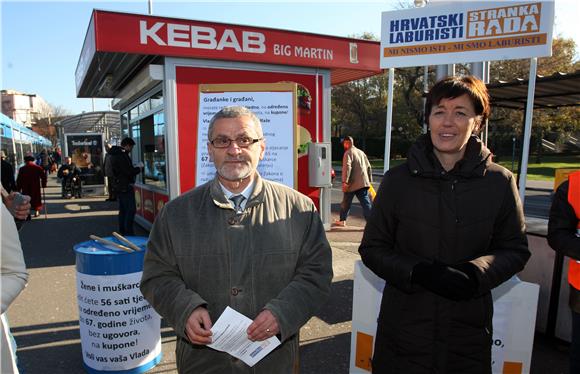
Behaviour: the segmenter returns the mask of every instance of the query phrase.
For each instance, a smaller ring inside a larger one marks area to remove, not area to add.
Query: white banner
[[[422,8],[407,9],[382,13],[380,68],[387,68],[515,59],[546,56],[551,56],[552,34],[554,19],[554,0],[550,1],[464,1],[446,2],[441,4],[431,3]]]
[[[258,170],[262,177],[294,188],[295,131],[294,116],[294,103],[293,92],[285,91],[281,92],[200,92],[198,127],[198,145],[196,159],[196,187],[214,178],[216,172],[213,162],[210,161],[206,145],[209,122],[214,115],[225,106],[242,105],[253,111],[261,121],[263,133],[266,140],[266,148],[264,159],[259,162]]]
[[[77,300],[79,308],[79,320],[83,360],[86,365],[96,370],[103,371],[120,371],[132,369],[148,363],[156,358],[161,352],[160,325],[160,317],[143,297],[139,289],[142,272],[128,274],[108,276],[101,276],[89,275],[77,272]]]
[[[537,306],[539,294],[539,285],[520,281],[515,276],[492,290],[494,310],[493,323],[492,358],[492,370],[493,374],[512,373],[528,374],[530,370],[534,336]],[[354,271],[353,304],[350,365],[350,374],[368,374],[371,370],[371,359],[373,352],[378,317],[385,281],[377,276],[360,261],[356,261]]]

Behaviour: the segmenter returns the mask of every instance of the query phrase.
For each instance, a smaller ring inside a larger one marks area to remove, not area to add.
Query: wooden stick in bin
[[[95,235],[90,235],[89,237],[94,240],[101,243],[102,244],[112,246],[120,250],[122,250],[126,252],[132,253],[133,251],[132,249],[127,247],[111,241],[97,236]]]
[[[142,249],[138,246],[122,235],[116,232],[112,232],[113,236],[125,244],[132,249],[136,251],[141,251]]]

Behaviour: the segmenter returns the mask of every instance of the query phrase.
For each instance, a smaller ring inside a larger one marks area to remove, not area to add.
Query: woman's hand
[[[420,285],[426,289],[440,296],[456,301],[467,300],[475,296],[478,286],[475,264],[466,263],[455,265],[448,265],[438,262],[429,263],[422,262],[414,266],[411,278],[412,282]]]

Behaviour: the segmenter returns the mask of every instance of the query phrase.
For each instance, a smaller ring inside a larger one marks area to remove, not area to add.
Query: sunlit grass
[[[553,181],[554,179],[556,169],[580,169],[580,155],[571,155],[567,156],[555,155],[548,155],[542,156],[542,163],[536,163],[536,155],[531,155],[529,159],[528,170],[527,176],[529,180],[549,181]],[[513,171],[512,168],[512,161],[504,159],[499,161],[498,163],[514,173],[517,173],[519,160],[516,160],[513,164]],[[370,160],[373,171],[382,171],[384,166],[383,160],[381,159]],[[406,161],[406,159],[397,159],[395,160],[390,160],[390,166],[391,168],[400,164]],[[333,168],[337,171],[341,170],[341,161],[333,161]]]
[[[535,163],[535,156],[532,155],[529,160],[527,176],[530,180],[553,181],[556,169],[580,169],[580,155],[565,156],[551,155],[542,157],[542,163]],[[512,162],[511,161],[500,161],[499,164],[511,170],[512,168]],[[513,172],[517,173],[518,164],[519,160],[514,163],[514,168]]]

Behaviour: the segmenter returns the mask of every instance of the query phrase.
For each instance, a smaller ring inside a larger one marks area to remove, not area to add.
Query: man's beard
[[[255,170],[256,169],[252,169],[250,162],[243,157],[228,157],[222,165],[217,171],[218,175],[224,179],[230,181],[240,181],[247,178],[252,175]],[[236,166],[235,167],[231,164],[228,164],[227,161],[241,161],[244,163],[242,167]]]

